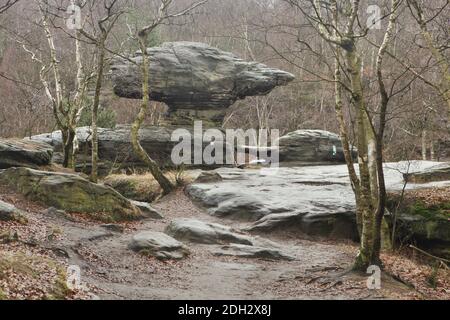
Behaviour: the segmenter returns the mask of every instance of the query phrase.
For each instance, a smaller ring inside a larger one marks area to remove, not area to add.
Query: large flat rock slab
[[[279,139],[280,165],[292,167],[307,165],[326,165],[345,162],[340,137],[331,132],[316,130],[300,130],[288,134]],[[142,162],[134,153],[131,141],[131,126],[122,125],[112,129],[98,128],[99,158],[101,162],[100,170],[106,167],[105,171],[109,174],[108,165],[120,164],[122,168],[131,168],[143,166]],[[172,135],[174,131],[181,128],[177,126],[149,126],[142,128],[139,132],[139,139],[142,146],[146,151],[162,167],[175,167],[172,158],[172,152],[180,140],[172,141]],[[88,170],[90,166],[90,159],[91,147],[92,130],[88,127],[79,127],[76,131],[79,147],[77,158],[77,168]],[[62,136],[60,131],[37,135],[24,139],[23,143],[29,143],[33,142],[47,144],[53,147],[55,151],[54,162],[61,163],[63,158],[61,154],[63,149]],[[203,138],[207,128],[200,130],[194,130],[192,126],[187,125],[183,127],[183,139],[202,146],[204,150],[211,142]],[[224,165],[226,160],[227,150],[234,154],[236,146],[232,146],[226,143],[226,131],[216,128],[224,134],[222,138],[218,137],[215,142],[223,142]],[[188,167],[218,168],[223,165],[208,164],[195,164],[193,151],[189,163],[184,164]],[[212,182],[220,178],[204,173],[199,179],[205,182]],[[256,147],[245,146],[248,152]],[[268,153],[274,152],[272,147]]]
[[[165,234],[160,232],[144,231],[133,236],[133,237],[129,245],[129,248],[137,252],[153,256],[161,260],[168,260],[172,259],[177,260],[183,259],[189,255],[189,250],[184,244]]]
[[[98,151],[100,162],[100,174],[104,173],[109,174],[111,168],[119,163],[121,168],[133,168],[146,167],[139,157],[135,155],[131,141],[131,126],[122,125],[114,129],[98,128]],[[139,141],[146,152],[163,168],[172,168],[179,164],[173,164],[172,157],[172,151],[179,143],[179,141],[172,141],[172,135],[174,131],[181,128],[170,126],[149,126],[140,129],[139,134]],[[79,146],[79,150],[77,156],[77,170],[89,170],[91,163],[91,156],[85,157],[91,153],[92,131],[90,127],[81,127],[76,130]],[[63,146],[61,132],[57,131],[54,132],[37,135],[24,139],[25,144],[30,141],[46,143],[52,146],[55,151],[54,162],[58,163],[62,163],[62,154]],[[185,127],[183,137],[187,139],[191,139],[205,148],[210,142],[202,140],[204,131],[195,132],[193,128]],[[216,168],[221,165],[201,165],[200,163],[199,167],[209,167]],[[192,153],[192,159],[191,163],[194,164],[194,153]],[[190,167],[195,166],[187,164]]]
[[[53,154],[53,150],[52,146],[44,142],[36,141],[28,141],[16,139],[0,139],[0,169],[5,169],[13,167],[29,167],[36,168],[50,164]]]
[[[123,163],[129,166],[138,165],[141,161],[134,154],[131,142],[131,128],[128,126],[124,126],[114,129],[98,128],[99,157],[101,161]],[[165,163],[170,161],[171,151],[175,144],[170,141],[172,132],[171,128],[161,127],[148,127],[140,130],[139,135],[140,142],[144,148],[154,159],[160,163]],[[79,147],[79,152],[78,157],[80,166],[86,161],[90,164],[90,159],[85,159],[81,156],[91,153],[92,131],[90,127],[79,127],[76,131]],[[41,142],[49,144],[54,147],[56,153],[62,153],[63,149],[62,135],[60,130],[54,132],[37,135],[25,139],[24,141]],[[55,157],[55,162],[60,162],[61,159]]]
[[[320,236],[333,238],[358,239],[355,215],[356,208],[354,195],[351,187],[346,165],[329,165],[325,166],[282,167],[277,169],[264,169],[260,170],[248,169],[244,170],[223,168],[215,171],[222,178],[209,183],[194,183],[186,188],[186,193],[200,206],[206,209],[210,215],[225,219],[236,220],[242,223],[247,223],[246,231],[262,232],[283,231],[290,230],[312,236]],[[391,190],[401,190],[404,186],[402,171],[414,172],[435,166],[438,163],[417,161],[412,163],[386,163],[385,170],[387,187]],[[430,184],[420,185],[407,185],[407,190],[421,187],[430,186]],[[436,186],[450,185],[450,181],[435,183]]]
[[[323,167],[287,168],[279,168],[274,175],[260,170],[247,170],[221,169],[216,171],[223,177],[223,182],[193,184],[186,188],[186,192],[196,203],[206,208],[209,214],[217,217],[253,223],[248,230],[255,231],[272,231],[293,228],[312,235],[334,236],[338,238],[354,238],[357,232],[354,219],[354,197],[349,184],[345,177],[345,166],[338,166],[337,170],[333,167]]]
[[[440,181],[450,181],[450,163],[443,163],[438,165],[415,172],[409,173],[404,174],[404,179],[408,181],[414,183],[426,183]]]
[[[82,213],[88,214],[94,218],[110,222],[128,220],[134,220],[142,217],[140,210],[127,199],[111,188],[105,186],[100,184],[95,184],[75,174],[71,174],[40,171],[27,168],[12,168],[0,171],[0,183],[9,186],[26,197],[31,200],[40,202],[53,207],[71,212]]]

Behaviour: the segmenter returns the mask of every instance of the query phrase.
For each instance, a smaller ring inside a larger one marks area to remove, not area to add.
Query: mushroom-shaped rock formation
[[[226,109],[239,99],[249,96],[264,95],[268,93],[276,87],[284,85],[294,80],[294,76],[287,72],[269,67],[263,64],[252,62],[247,62],[230,53],[211,47],[207,44],[190,42],[168,42],[159,47],[149,48],[148,52],[150,56],[150,99],[168,104],[171,113],[175,112],[183,117],[191,117],[201,120],[203,118],[215,121],[222,119]],[[136,99],[142,98],[141,75],[139,65],[142,61],[142,53],[137,53],[133,60],[135,64],[124,59],[116,62],[112,67],[112,77],[115,94],[121,97]]]

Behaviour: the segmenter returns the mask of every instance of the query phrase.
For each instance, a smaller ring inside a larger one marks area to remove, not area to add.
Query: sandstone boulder
[[[99,156],[100,161],[114,162],[118,165],[125,164],[130,167],[141,162],[134,154],[131,143],[131,129],[128,125],[114,129],[98,128]],[[149,127],[140,130],[140,141],[144,148],[154,159],[160,163],[164,163],[169,162],[172,148],[175,144],[170,142],[172,132],[170,128],[162,127]],[[90,158],[84,159],[82,155],[86,154],[90,155],[91,150],[92,132],[91,127],[81,127],[76,130],[79,145],[78,164],[79,166],[83,165],[84,160],[87,160],[90,166]],[[54,147],[56,152],[62,152],[63,148],[62,136],[60,130],[55,132],[37,135],[26,139],[27,140],[47,143]],[[58,160],[60,157],[54,160]]]
[[[132,201],[130,202],[138,208],[139,208],[142,213],[146,218],[155,219],[157,220],[164,219],[164,216],[157,210],[152,207],[149,203],[136,201]]]
[[[27,220],[24,216],[22,211],[18,209],[14,206],[0,200],[0,221],[4,221],[5,222],[10,221],[14,221],[22,223],[25,223]]]
[[[118,169],[139,168],[144,166],[141,160],[135,155],[131,142],[131,130],[130,126],[120,126],[114,129],[109,129],[99,128],[98,145],[99,145],[100,173],[108,174],[113,166]],[[161,167],[172,168],[176,166],[172,160],[172,152],[175,146],[179,144],[179,141],[172,141],[171,137],[173,133],[178,127],[149,126],[142,128],[139,132],[139,140],[142,146],[146,151]],[[91,159],[90,159],[92,131],[89,127],[77,128],[77,135],[80,147],[77,157],[77,170],[90,172]],[[60,130],[55,132],[33,136],[24,141],[34,141],[47,143],[53,146],[57,155],[53,158],[56,163],[62,163],[62,140]],[[192,145],[196,140],[203,148],[211,143],[203,140],[203,132],[194,132],[193,128],[188,128],[183,131],[182,138],[186,137],[186,141],[192,138]],[[194,153],[192,150],[192,158],[190,166],[194,166]],[[204,165],[210,168],[218,167],[221,165]],[[147,200],[145,199],[135,199],[138,200]],[[226,154],[226,148],[223,153]]]
[[[425,183],[441,181],[450,181],[450,163],[443,163],[426,169],[404,175],[404,179],[410,182],[417,183]]]
[[[192,110],[197,119],[201,118],[201,113],[207,110],[212,111],[217,110],[224,111],[237,100],[248,96],[265,95],[278,86],[284,85],[294,80],[294,76],[289,73],[254,62],[247,62],[229,53],[202,43],[186,42],[169,42],[161,46],[147,49],[150,59],[150,77],[151,99],[166,103],[171,111],[184,110]],[[117,61],[112,68],[112,75],[114,86],[114,91],[118,96],[127,98],[140,99],[142,95],[142,91],[140,65],[142,61],[141,53],[137,53],[133,60],[133,64],[126,60]]]
[[[34,170],[27,168],[10,168],[0,172],[0,183],[8,186],[27,197],[28,199],[41,202],[47,205],[70,212],[85,213],[94,218],[110,222],[128,220],[132,220],[142,218],[142,214],[139,209],[113,189],[99,184],[95,184],[75,174],[58,173]]]
[[[290,163],[291,165],[316,164],[345,163],[344,153],[340,137],[336,134],[327,131],[317,130],[300,130],[289,133],[279,139],[279,154],[281,163]],[[357,155],[355,150],[353,156]]]
[[[403,196],[398,192],[389,192],[388,203],[390,211],[398,210],[396,214],[396,234],[398,239],[403,243],[412,243],[436,255],[449,259],[450,257],[450,187],[441,187],[439,188],[429,188],[414,190],[406,190]],[[393,216],[389,214],[388,219],[393,223]]]
[[[162,260],[167,260],[171,259],[178,260],[182,259],[189,255],[189,249],[184,245],[182,243],[163,233],[157,232],[145,231],[137,234],[133,237],[131,242],[129,248],[137,252],[150,255]]]
[[[216,172],[205,171],[201,172],[199,176],[196,178],[195,183],[211,183],[218,182],[222,181],[222,177]]]
[[[178,219],[170,223],[165,232],[178,240],[196,243],[207,244],[221,244],[234,243],[252,245],[252,239],[248,236],[236,232],[236,231],[229,227],[218,224],[202,222],[202,221],[190,219]]]
[[[50,165],[53,153],[53,148],[46,143],[37,141],[29,141],[14,139],[0,139],[0,169],[5,169],[13,167],[29,167],[36,168],[41,166]]]

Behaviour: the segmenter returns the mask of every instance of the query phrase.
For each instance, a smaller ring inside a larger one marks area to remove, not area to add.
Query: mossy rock
[[[44,257],[36,256],[31,256],[21,253],[7,254],[0,255],[0,280],[6,276],[6,271],[10,271],[22,278],[39,279],[41,274],[30,266],[37,264],[43,267],[54,270],[56,274],[54,279],[44,279],[49,281],[48,292],[41,298],[45,300],[64,300],[71,294],[71,290],[67,287],[67,278],[65,270],[62,265],[53,260]],[[8,296],[0,289],[0,300],[7,300]]]
[[[121,174],[117,175],[111,175],[106,177],[104,181],[105,185],[109,186],[118,192],[125,197],[132,200],[149,203],[153,202],[157,199],[162,195],[163,191],[157,182],[150,174],[138,175],[130,175]]]
[[[408,174],[404,174],[404,179],[414,183],[425,183],[439,181],[446,181],[450,180],[450,163],[443,163],[427,169],[421,171]]]
[[[397,217],[397,234],[400,239],[416,243],[422,247],[442,257],[450,257],[450,201],[443,197],[433,201],[428,198],[429,195],[439,191],[434,190],[412,190],[406,191],[403,201],[398,210]],[[397,205],[400,198],[400,194],[389,194],[388,208],[392,210],[398,206]]]
[[[12,167],[28,167],[37,168],[40,166],[50,165],[53,153],[53,147],[43,142],[14,139],[0,139],[0,169],[4,169]]]
[[[70,212],[81,213],[85,213],[92,217],[92,218],[108,222],[117,222],[121,221],[134,220],[142,217],[141,211],[127,199],[111,188],[100,184],[95,184],[75,174],[59,173],[40,171],[27,168],[11,168],[0,172],[0,183],[7,185],[31,200],[40,202],[52,207]]]
[[[22,224],[26,224],[27,220],[22,211],[19,210],[14,206],[10,204],[4,202],[0,200],[0,221],[14,221]]]
[[[150,173],[146,172],[147,173],[129,175],[123,174],[113,174],[108,176],[103,180],[104,184],[112,188],[128,199],[134,200],[135,201],[151,203],[162,197],[163,191],[159,184]],[[192,172],[186,172],[181,170],[179,171],[173,171],[165,172],[165,176],[175,185],[180,186],[193,182],[193,177]]]
[[[407,215],[403,214],[399,215],[399,220],[404,226],[404,228],[407,227],[415,238],[419,238],[423,240],[428,240],[445,241],[450,242],[450,223],[448,220],[436,218],[425,218],[421,217],[414,219]]]

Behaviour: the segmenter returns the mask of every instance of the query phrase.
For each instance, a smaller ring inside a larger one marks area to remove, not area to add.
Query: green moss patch
[[[406,241],[415,243],[441,257],[448,257],[450,245],[450,188],[436,188],[412,190],[407,190],[404,195],[403,200],[398,208],[397,217],[397,233],[402,242]],[[389,194],[388,207],[391,211],[396,210],[401,198],[400,192]]]
[[[65,268],[55,260],[53,260],[47,256],[35,252],[25,251],[27,252],[15,251],[0,251],[0,279],[5,287],[0,287],[0,300],[17,299],[29,299],[60,300],[67,299],[72,293],[66,283],[66,275]]]
[[[43,203],[46,205],[70,212],[87,214],[92,218],[108,222],[117,222],[134,220],[142,217],[140,210],[136,207],[126,198],[110,187],[99,184],[95,184],[75,174],[59,173],[40,171],[24,168],[12,168],[4,171],[0,175],[0,183],[7,185],[23,195],[28,199]]]

